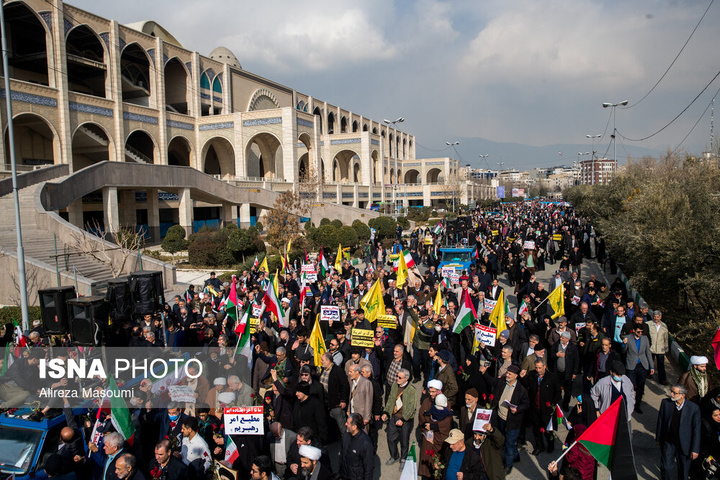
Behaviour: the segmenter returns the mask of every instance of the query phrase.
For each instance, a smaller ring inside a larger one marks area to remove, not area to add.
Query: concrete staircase
[[[35,198],[38,194],[42,184],[37,184],[19,190],[20,209],[24,250],[26,259],[32,259],[46,264],[55,270],[55,238],[54,234],[38,227],[36,223],[36,211]],[[76,268],[78,277],[85,277],[95,282],[103,283],[112,278],[109,268],[101,262],[87,255],[78,255],[78,246],[62,243],[58,238],[57,245],[58,254],[70,253],[70,255],[58,257],[58,265],[60,272],[74,275]],[[5,251],[15,253],[17,247],[13,195],[0,196],[0,223],[3,227],[0,231],[0,246]]]

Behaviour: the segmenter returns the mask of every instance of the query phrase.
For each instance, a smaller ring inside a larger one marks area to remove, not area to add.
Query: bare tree
[[[268,213],[266,217],[267,241],[276,248],[281,248],[282,245],[301,236],[301,231],[299,217],[307,216],[310,211],[310,204],[302,199],[300,195],[292,191],[288,191],[278,196],[273,208]]]
[[[27,297],[28,305],[37,305],[39,302],[38,291],[50,287],[50,282],[46,279],[41,278],[41,269],[25,262],[25,276],[28,298]],[[10,276],[12,284],[12,292],[8,294],[7,299],[9,304],[14,305],[20,305],[20,291],[19,280],[17,272],[11,271]]]
[[[136,232],[134,228],[121,227],[115,232],[102,228],[95,219],[92,224],[88,223],[87,227],[93,231],[94,235],[86,231],[73,234],[73,247],[81,254],[89,256],[109,267],[112,277],[116,278],[123,274],[130,257],[137,253],[144,244],[144,231]]]

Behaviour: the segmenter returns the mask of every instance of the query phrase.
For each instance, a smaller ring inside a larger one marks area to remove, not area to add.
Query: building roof
[[[227,48],[222,46],[216,48],[210,53],[209,57],[214,60],[227,64],[238,69],[242,69],[241,65],[234,54]]]
[[[176,38],[163,27],[154,21],[146,20],[124,25],[127,27],[149,35],[161,38],[165,42],[173,44],[178,46],[184,48]]]

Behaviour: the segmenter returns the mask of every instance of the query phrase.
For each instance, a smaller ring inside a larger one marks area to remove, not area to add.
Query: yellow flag
[[[269,268],[267,260],[267,256],[265,256],[259,267],[260,272],[263,268],[265,272],[269,274]]]
[[[339,243],[338,252],[336,256],[335,264],[334,266],[338,274],[342,274],[342,247]]]
[[[289,240],[287,246],[286,252],[289,254],[290,253],[291,245],[292,240]]]
[[[507,330],[507,327],[505,319],[505,308],[504,291],[501,291],[498,300],[491,313],[489,319],[495,326],[497,330],[496,335],[498,338],[503,330]]]
[[[369,322],[374,322],[378,315],[382,315],[385,314],[385,306],[379,282],[377,279],[370,289],[363,297],[360,302],[360,304],[364,311],[365,315]]]
[[[285,273],[287,267],[286,262],[284,256],[280,256],[282,265],[281,272],[284,273]]]
[[[276,272],[275,275],[273,279],[273,287],[275,292],[275,296],[278,297],[279,293],[278,292],[278,272],[276,268]]]
[[[551,318],[554,319],[560,316],[565,316],[564,305],[564,284],[560,284],[547,298],[547,301],[553,309],[554,313]]]
[[[409,275],[408,269],[402,250],[399,256],[399,264],[398,269],[396,273],[396,278],[397,288],[401,289],[405,284]]]
[[[433,304],[433,312],[439,315],[443,302],[440,285],[438,284],[437,292],[435,300]]]
[[[312,330],[309,340],[310,345],[313,349],[314,355],[314,360],[315,366],[321,366],[321,355],[327,351],[326,346],[319,323],[319,313],[316,317],[316,321]]]

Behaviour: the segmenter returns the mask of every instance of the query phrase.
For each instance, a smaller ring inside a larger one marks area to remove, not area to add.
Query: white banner
[[[476,324],[475,327],[475,331],[476,341],[481,342],[487,346],[495,346],[496,339],[497,333],[497,329],[493,327]]]
[[[264,435],[263,420],[263,406],[255,406],[251,407],[226,407],[224,410],[224,431],[225,435]]]
[[[487,313],[491,313],[497,303],[497,300],[487,299],[487,297],[484,301],[484,311]]]
[[[323,305],[325,306],[321,306],[320,321],[340,321],[340,306],[327,306]]]
[[[189,386],[185,385],[177,385],[168,387],[169,394],[172,401],[179,402],[196,403],[195,391]]]

